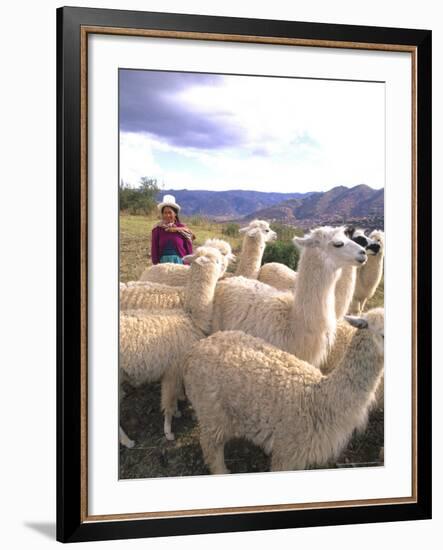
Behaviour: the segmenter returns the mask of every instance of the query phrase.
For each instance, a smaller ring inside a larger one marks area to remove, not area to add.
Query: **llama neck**
[[[344,358],[338,366],[319,386],[319,405],[330,411],[331,417],[342,427],[349,423],[353,424],[352,429],[365,422],[368,408],[374,397],[378,382],[383,371],[384,360],[373,340],[366,330],[357,330],[353,336]]]
[[[322,363],[334,341],[336,325],[335,306],[335,287],[340,270],[317,249],[305,249],[302,254],[297,277],[297,284],[291,311],[289,324],[291,333],[288,337],[291,341],[288,347],[288,351],[317,367]]]
[[[211,326],[212,312],[215,289],[219,274],[215,265],[207,265],[203,267],[197,264],[193,263],[190,269],[190,276],[184,294],[184,310],[189,315],[196,326],[205,333],[209,334]]]
[[[360,279],[367,285],[373,284],[381,278],[383,267],[383,255],[381,252],[375,256],[369,255],[366,264],[361,267]]]
[[[238,266],[235,273],[236,276],[242,276],[253,279],[257,279],[261,265],[262,260],[265,247],[265,243],[260,239],[252,238],[246,235],[243,240],[242,249]]]
[[[335,306],[336,318],[341,319],[348,311],[354,294],[356,279],[356,267],[352,266],[346,266],[341,269],[341,274],[337,280],[335,292]]]

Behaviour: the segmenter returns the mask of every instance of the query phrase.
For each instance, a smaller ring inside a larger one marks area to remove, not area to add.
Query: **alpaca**
[[[262,265],[259,275],[258,280],[272,286],[281,291],[294,290],[297,276],[297,272],[283,264],[275,262]],[[356,266],[347,266],[342,268],[341,274],[337,281],[335,295],[336,318],[340,319],[347,313],[353,297],[356,279]],[[366,236],[363,230],[350,227],[346,227],[346,235],[358,244],[366,249],[368,255],[376,254],[375,248],[380,246],[373,240]]]
[[[244,235],[239,263],[235,272],[235,276],[241,276],[252,279],[257,279],[259,273],[265,247],[266,243],[277,238],[277,234],[271,229],[268,222],[261,220],[253,220],[247,226],[240,229],[239,232]]]
[[[353,266],[347,266],[342,268],[341,274],[337,281],[335,295],[335,301],[336,315],[337,319],[341,319],[349,310],[353,297],[355,289],[357,273],[357,267]],[[370,257],[377,254],[380,248],[379,244],[374,240],[366,235],[364,230],[351,227],[347,227],[346,234],[355,242],[365,248],[368,258],[368,262]]]
[[[188,266],[173,264],[159,264],[160,270],[154,270],[154,279],[159,275],[167,273],[169,268],[172,267],[173,278],[173,282],[183,282],[185,286],[178,286],[162,284],[149,281],[134,281],[124,284],[120,284],[120,310],[137,309],[172,309],[182,307],[184,303],[185,287],[189,278],[190,270]],[[218,249],[221,253],[223,258],[223,265],[222,274],[223,274],[229,262],[236,257],[232,254],[230,244],[225,241],[218,239],[207,239],[204,245]],[[181,271],[173,271],[177,267],[181,268]]]
[[[350,313],[358,314],[364,310],[366,303],[374,294],[381,280],[383,273],[384,247],[384,233],[380,230],[375,230],[370,234],[370,238],[374,240],[379,246],[379,250],[377,254],[368,258],[367,264],[358,270],[354,294],[350,309]]]
[[[183,356],[195,342],[209,334],[214,289],[223,267],[223,258],[219,251],[211,247],[199,247],[193,255],[185,256],[190,265],[190,276],[185,293],[183,310],[159,310],[155,312],[140,310],[122,312],[120,316],[120,367],[122,378],[126,379],[133,385],[138,386],[144,383],[162,380],[162,408],[164,412],[164,432],[168,440],[174,439],[171,426],[172,417],[177,409],[177,399],[181,385],[181,365]]]
[[[348,265],[361,265],[367,260],[365,250],[346,236],[344,228],[321,227],[313,230],[305,238],[294,237],[293,242],[302,249],[297,280],[297,292],[282,293],[260,282],[240,277],[220,281],[216,289],[213,312],[213,332],[220,330],[242,330],[247,333],[262,338],[275,346],[319,367],[333,342],[336,324],[335,307],[335,286],[341,267]]]
[[[187,265],[164,263],[166,264],[156,264],[145,269],[140,277],[139,281],[146,281],[164,284],[171,286],[185,286],[189,275],[189,266]],[[203,246],[210,246],[219,250],[224,258],[224,268],[222,274],[224,274],[230,262],[235,259],[231,246],[227,241],[215,238],[211,238],[206,240]]]
[[[238,331],[219,332],[198,343],[187,356],[184,367],[184,377],[186,392],[196,412],[200,429],[200,441],[205,461],[213,474],[228,474],[224,459],[224,444],[232,438],[243,437],[260,447],[268,454],[272,454],[271,471],[282,471],[304,469],[310,466],[321,466],[336,458],[347,444],[354,430],[366,424],[367,415],[384,363],[384,309],[369,311],[364,317],[347,317],[348,321],[358,329],[340,366],[328,377],[323,376],[317,368],[259,339]]]

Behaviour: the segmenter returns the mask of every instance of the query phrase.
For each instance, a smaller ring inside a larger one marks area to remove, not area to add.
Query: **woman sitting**
[[[192,254],[192,241],[196,237],[188,227],[180,222],[178,215],[180,207],[175,201],[175,197],[171,195],[165,195],[162,202],[157,207],[162,215],[162,221],[156,224],[152,231],[151,250],[151,258],[154,265],[160,263],[172,263],[183,264],[183,258],[185,255]]]

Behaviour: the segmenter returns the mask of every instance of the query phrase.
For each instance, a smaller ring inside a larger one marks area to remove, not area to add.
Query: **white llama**
[[[184,376],[186,392],[196,412],[199,423],[200,441],[205,461],[213,474],[229,474],[224,458],[224,446],[231,438],[245,438],[262,448],[266,454],[272,454],[271,471],[304,469],[310,466],[320,466],[337,457],[348,442],[354,430],[364,427],[384,363],[384,318],[383,309],[370,311],[362,318],[348,317],[349,322],[358,329],[340,366],[328,377],[323,376],[317,368],[259,339],[238,331],[219,332],[197,343],[187,357],[184,368]]]
[[[262,283],[241,277],[227,279],[218,283],[214,300],[212,331],[223,330],[242,330],[247,333],[262,338],[275,346],[319,367],[333,342],[336,328],[335,301],[335,287],[341,268],[347,265],[361,265],[367,260],[365,250],[346,236],[344,228],[321,227],[313,230],[305,238],[294,237],[294,243],[303,249],[300,260],[296,292],[282,293]]]
[[[215,285],[223,268],[223,260],[219,251],[211,247],[199,247],[194,254],[186,257],[191,266],[190,276],[186,290],[183,310],[160,310],[153,312],[142,310],[122,312],[120,316],[120,368],[123,380],[127,380],[135,387],[147,382],[162,381],[162,408],[164,412],[164,431],[167,439],[174,439],[171,427],[172,417],[177,409],[177,400],[181,384],[181,366],[184,355],[196,341],[204,337],[210,332],[210,326]],[[123,442],[121,429],[120,437]]]

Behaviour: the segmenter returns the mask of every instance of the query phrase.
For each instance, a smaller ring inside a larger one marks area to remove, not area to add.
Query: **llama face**
[[[365,249],[368,255],[377,255],[380,250],[380,244],[376,241],[365,234],[364,230],[360,229],[355,229],[352,236],[350,238]]]
[[[276,240],[277,234],[270,228],[269,223],[263,220],[253,220],[249,225],[239,230],[240,233],[246,233],[246,235],[252,239],[259,241],[264,244],[272,240]]]
[[[227,242],[221,239],[207,239],[203,246],[207,247],[211,247],[217,249],[221,253],[223,261],[223,274],[226,270],[231,262],[235,261],[236,257],[232,252],[231,245]]]
[[[216,274],[219,278],[224,271],[225,267],[225,261],[219,250],[208,246],[202,246],[197,248],[194,254],[188,255],[183,258],[186,263],[190,264],[191,268],[202,268],[212,273]]]
[[[380,245],[377,241],[366,235],[366,231],[361,229],[357,229],[352,226],[347,226],[345,229],[345,233],[347,237],[348,237],[361,246],[365,248],[367,255],[376,255],[380,250]]]
[[[329,244],[330,249],[329,254],[336,264],[336,265],[340,267],[348,265],[353,265],[360,266],[367,262],[367,257],[365,249],[357,243],[346,237],[344,233],[334,236],[334,237]]]
[[[294,237],[293,241],[296,245],[307,248],[315,248],[320,250],[324,255],[324,261],[331,263],[338,268],[344,267],[349,265],[356,266],[362,266],[367,260],[367,256],[364,248],[349,238],[344,227],[335,228],[326,226],[314,229],[306,236],[302,238]]]
[[[379,250],[380,252],[384,252],[384,232],[380,230],[375,230],[371,232],[370,237],[373,241],[379,245]]]

